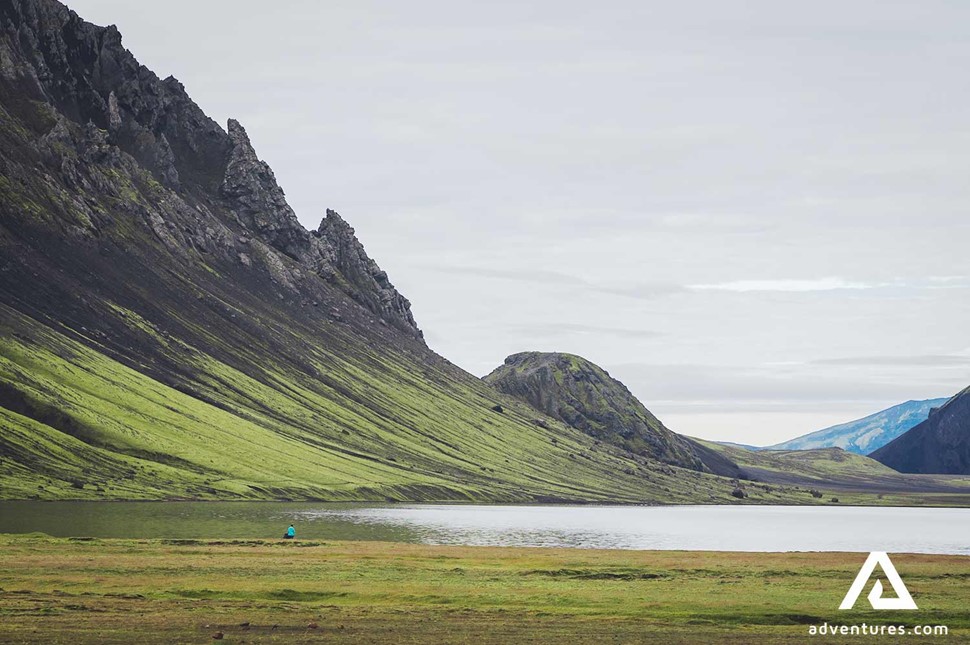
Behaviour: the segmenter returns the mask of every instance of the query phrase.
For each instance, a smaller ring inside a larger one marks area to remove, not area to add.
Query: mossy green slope
[[[0,409],[1,488],[5,497],[53,499],[66,498],[273,498],[347,500],[459,500],[532,501],[543,500],[692,501],[713,496],[726,500],[730,483],[710,476],[674,468],[594,445],[590,439],[549,419],[552,430],[533,424],[534,413],[456,373],[453,379],[418,376],[386,359],[376,374],[353,364],[342,365],[342,394],[300,375],[264,373],[271,386],[209,357],[195,355],[197,397],[181,392],[5,307],[0,334],[0,379],[5,391],[5,408]],[[496,400],[504,405],[501,415],[490,408]]]
[[[550,419],[545,427],[534,424],[535,413],[434,354],[417,338],[390,325],[337,284],[307,273],[305,265],[261,242],[258,232],[239,226],[230,211],[210,193],[166,188],[122,150],[101,140],[106,136],[67,120],[46,102],[27,100],[12,87],[3,97],[0,154],[4,190],[0,204],[0,297],[0,496],[7,498],[71,499],[253,498],[258,499],[572,501],[688,501],[729,498],[730,483],[667,467],[605,446]],[[248,238],[250,264],[212,248],[212,240],[179,239],[180,230],[225,226],[234,238]],[[53,129],[73,144],[50,144]]]

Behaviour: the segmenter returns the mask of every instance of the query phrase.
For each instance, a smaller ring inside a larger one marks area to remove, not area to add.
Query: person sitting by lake
[[[286,531],[283,537],[285,539],[295,539],[295,529],[292,523]]]

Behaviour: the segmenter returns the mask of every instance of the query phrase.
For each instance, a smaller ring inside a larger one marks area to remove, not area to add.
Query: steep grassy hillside
[[[0,371],[3,393],[0,482],[5,497],[78,498],[245,497],[249,498],[402,499],[584,500],[591,499],[688,501],[697,498],[699,485],[727,495],[727,484],[605,450],[570,428],[556,427],[551,431],[534,424],[532,412],[498,396],[459,371],[417,370],[400,356],[365,354],[346,360],[310,347],[306,360],[326,371],[327,379],[313,379],[283,364],[263,364],[258,379],[185,345],[177,344],[193,374],[194,395],[165,384],[4,306]],[[490,408],[497,400],[506,406],[501,415]]]
[[[668,432],[670,454],[599,439],[502,394],[427,348],[407,301],[362,246],[348,222],[328,209],[315,231],[300,225],[271,169],[258,156],[243,126],[230,119],[225,130],[205,115],[175,78],[159,79],[122,46],[118,29],[93,26],[54,0],[0,1],[0,498],[69,499],[218,499],[430,500],[819,503],[794,486],[766,487],[741,500],[731,496],[736,481],[662,462],[693,466],[702,448]]]
[[[731,482],[676,468],[603,444],[550,418],[536,424],[536,413],[428,350],[405,298],[364,250],[349,224],[330,210],[314,232],[300,226],[270,168],[259,159],[242,125],[230,120],[226,131],[202,113],[175,78],[159,79],[123,48],[118,30],[90,25],[53,0],[0,3],[0,498],[275,498],[453,500],[590,500],[679,502],[728,499]]]

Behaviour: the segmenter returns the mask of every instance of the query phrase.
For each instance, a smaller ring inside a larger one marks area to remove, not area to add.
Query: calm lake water
[[[603,506],[363,505],[299,503],[239,502],[0,502],[0,533],[41,532],[60,537],[81,536],[135,538],[279,538],[290,523],[296,524],[299,539],[374,540],[437,544],[680,550],[780,551],[874,551],[970,554],[970,509],[741,506],[685,506],[667,507]]]

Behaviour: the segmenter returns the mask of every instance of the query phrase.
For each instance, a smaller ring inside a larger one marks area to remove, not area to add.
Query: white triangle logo
[[[897,597],[893,598],[882,598],[883,587],[881,582],[877,579],[871,591],[867,597],[873,609],[880,610],[914,610],[918,608],[886,552],[871,552],[839,607],[840,610],[852,609],[866,584],[872,576],[876,566],[880,566],[891,585]]]

